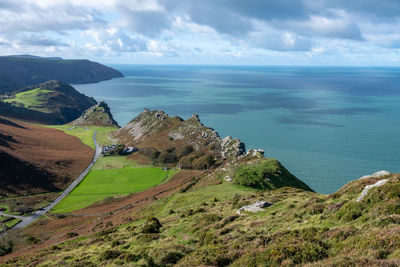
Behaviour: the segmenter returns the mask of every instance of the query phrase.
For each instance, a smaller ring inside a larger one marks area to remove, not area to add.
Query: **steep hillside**
[[[68,84],[57,81],[47,81],[47,82],[34,86],[29,87],[0,96],[0,115],[14,118],[51,124],[62,124],[70,122],[78,117],[88,108],[96,104],[95,100],[80,93]]]
[[[146,194],[118,199],[108,201],[74,214],[44,218],[25,230],[20,236],[17,251],[0,259],[5,266],[23,266],[34,263],[40,266],[56,264],[72,265],[179,266],[324,266],[398,266],[400,254],[400,213],[398,199],[400,192],[400,174],[391,174],[376,178],[356,180],[337,193],[330,195],[323,195],[289,187],[265,191],[236,185],[222,179],[229,174],[223,167],[199,176],[190,183],[186,183],[179,192],[157,194],[158,190],[153,190],[153,196]],[[366,185],[373,185],[378,181],[387,181],[382,186],[371,188],[362,201],[357,201]],[[243,209],[254,203],[263,203],[256,209]],[[111,208],[113,212],[104,212]],[[28,240],[36,240],[34,244]]]
[[[191,118],[184,120],[178,116],[171,117],[163,111],[153,111],[146,109],[143,112],[129,123],[113,134],[113,136],[126,145],[139,147],[153,162],[158,162],[162,164],[173,164],[185,169],[206,169],[216,165],[220,164],[224,161],[235,160],[237,156],[245,154],[245,145],[240,140],[229,137],[221,138],[214,129],[204,126],[200,121],[198,115],[194,114]]]
[[[93,156],[93,151],[87,146],[81,143],[78,138],[68,135],[61,131],[43,127],[35,126],[10,120],[11,119],[0,118],[0,196],[19,196],[29,194],[36,194],[62,190],[89,164]]]
[[[98,63],[87,60],[64,60],[60,58],[45,58],[23,55],[21,56],[6,56],[0,57],[0,93],[15,91],[20,88],[37,84],[50,80],[57,80],[69,83],[88,83],[97,82],[123,76],[120,72],[116,70]]]
[[[102,101],[86,110],[80,117],[70,123],[71,124],[77,126],[104,126],[119,127],[118,123],[113,119],[113,115],[111,113],[110,109],[106,103]]]

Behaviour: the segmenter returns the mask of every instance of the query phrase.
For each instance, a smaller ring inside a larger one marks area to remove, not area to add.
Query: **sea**
[[[245,143],[247,149],[258,148],[265,150],[265,156],[276,158],[291,172],[317,192],[328,194],[334,192],[347,183],[364,175],[383,170],[391,172],[400,172],[400,67],[315,67],[293,66],[203,66],[181,65],[111,65],[124,74],[125,78],[118,78],[94,84],[73,85],[77,90],[99,101],[103,100],[108,103],[117,122],[123,126],[140,113],[145,108],[163,110],[171,115],[177,115],[185,119],[196,113],[204,124],[215,129],[223,137],[228,136],[237,137]]]

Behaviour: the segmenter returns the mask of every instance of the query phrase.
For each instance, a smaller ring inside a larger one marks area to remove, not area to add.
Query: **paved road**
[[[96,138],[97,131],[95,131],[92,137],[95,145],[95,154],[93,159],[86,169],[82,172],[78,178],[74,180],[72,184],[55,199],[51,204],[46,207],[42,209],[37,211],[29,216],[18,216],[10,215],[0,212],[0,215],[4,215],[14,217],[23,220],[12,228],[22,228],[30,224],[49,211],[66,197],[86,176],[97,160],[101,153],[101,148],[98,144]],[[91,130],[86,128],[84,129]]]

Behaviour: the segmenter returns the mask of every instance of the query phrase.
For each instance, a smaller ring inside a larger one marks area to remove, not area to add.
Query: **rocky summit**
[[[221,138],[215,130],[202,124],[197,114],[194,114],[186,120],[176,116],[171,117],[163,111],[146,109],[130,122],[115,133],[113,136],[126,145],[138,147],[144,149],[150,149],[171,154],[170,159],[163,163],[174,162],[179,162],[179,166],[183,168],[188,168],[196,164],[196,168],[210,167],[212,165],[227,161],[235,160],[236,157],[245,154],[245,144],[238,139],[230,137]],[[204,160],[210,162],[205,165]],[[195,161],[200,161],[197,165]]]
[[[103,101],[91,107],[85,111],[84,111],[82,115],[71,123],[72,125],[79,126],[104,126],[119,127],[118,123],[114,120],[113,116],[111,113],[110,109],[107,104]]]

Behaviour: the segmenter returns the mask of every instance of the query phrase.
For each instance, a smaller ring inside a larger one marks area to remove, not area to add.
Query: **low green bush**
[[[155,234],[160,233],[160,229],[162,226],[158,219],[155,217],[148,217],[146,221],[142,227],[142,233],[153,234]]]
[[[118,251],[112,250],[106,250],[100,254],[99,259],[100,261],[104,261],[114,259],[118,257],[120,257],[118,256],[122,254]]]

